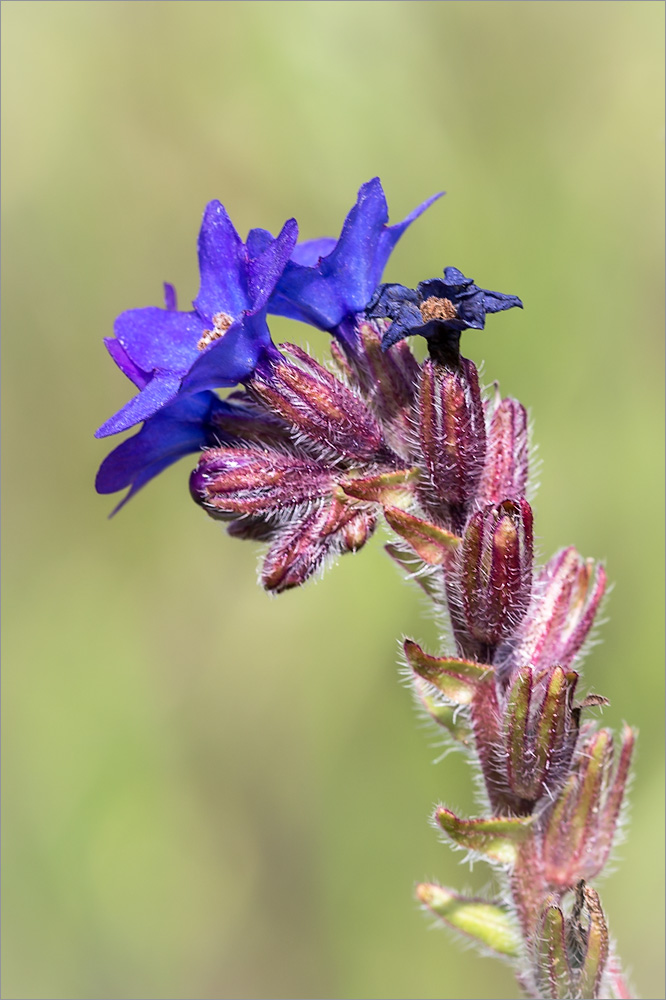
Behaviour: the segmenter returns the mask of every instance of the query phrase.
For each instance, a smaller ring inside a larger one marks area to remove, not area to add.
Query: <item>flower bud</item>
[[[574,672],[566,673],[559,665],[546,672],[538,672],[529,667],[522,668],[513,675],[510,686],[504,690],[495,684],[477,685],[471,707],[475,741],[491,805],[500,814],[530,815],[540,801],[552,802],[554,794],[562,787],[568,776],[579,730],[580,709],[572,703],[578,677]]]
[[[527,611],[531,592],[533,544],[531,507],[523,498],[517,501],[508,500],[488,506],[472,515],[464,532],[459,569],[461,608],[470,633],[479,642],[493,646],[512,635]]]
[[[595,877],[605,865],[611,849],[626,786],[635,737],[631,728],[624,726],[619,761],[613,772],[613,741],[610,731],[603,729],[595,733],[576,752],[575,766],[549,816],[545,827],[542,850],[544,875],[549,884],[558,889],[572,887],[582,878],[588,880]]]
[[[572,664],[590,631],[606,585],[606,576],[602,565],[595,565],[593,560],[584,560],[574,548],[570,547],[556,554],[544,568],[535,583],[532,602],[524,621],[517,644],[511,655],[511,663],[518,665],[530,664],[535,667],[546,668],[557,662],[565,669]]]
[[[495,503],[504,498],[518,498],[525,494],[527,484],[528,466],[528,446],[527,415],[523,406],[516,399],[506,398],[501,400],[490,417],[487,438],[486,459],[478,489],[479,499],[485,503]]]
[[[330,494],[333,488],[333,472],[313,460],[273,451],[242,447],[222,447],[206,449],[190,479],[191,491],[195,501],[205,507],[212,516],[225,518],[243,515],[276,514],[285,509],[292,509]]]
[[[359,321],[357,328],[358,337],[346,361],[349,381],[359,388],[370,409],[381,423],[389,445],[402,459],[409,459],[412,455],[412,408],[420,367],[408,344],[402,341],[390,351],[381,350],[384,323],[380,320],[375,322]]]
[[[360,397],[298,347],[291,345],[281,345],[298,363],[282,357],[259,366],[248,383],[248,390],[291,426],[293,435],[308,444],[319,453],[363,462],[392,461],[394,457],[385,444],[380,425]]]
[[[575,673],[566,674],[560,666],[555,666],[544,675],[539,675],[530,667],[523,668],[515,673],[507,693],[503,719],[503,731],[507,786],[515,796],[532,806],[545,795],[552,796],[566,780],[578,733],[579,713],[573,706],[573,697],[578,677]]]
[[[544,907],[533,940],[536,976],[534,995],[555,1000],[566,1000],[571,997],[596,998],[609,995],[601,986],[609,955],[609,935],[606,921],[597,892],[581,880],[576,887],[576,897],[570,913],[567,917],[557,901],[551,899]]]
[[[461,518],[455,512],[475,496],[483,470],[486,448],[486,430],[476,368],[472,362],[461,357],[457,366],[448,366],[428,360],[423,363],[417,403],[419,445],[422,453],[421,465],[425,478],[421,491],[422,502],[431,513],[458,529]]]
[[[279,532],[265,559],[261,576],[263,586],[275,594],[301,585],[319,569],[330,558],[360,549],[372,534],[376,525],[376,517],[370,508],[333,500],[314,509]]]

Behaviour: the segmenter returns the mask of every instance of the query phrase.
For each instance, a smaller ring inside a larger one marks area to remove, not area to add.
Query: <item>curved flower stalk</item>
[[[295,245],[295,223],[287,223],[277,240],[264,230],[252,230],[243,245],[221,206],[207,209],[200,241],[202,288],[193,313],[178,313],[170,291],[166,310],[137,310],[121,315],[108,351],[144,395],[157,383],[159,394],[120,411],[99,433],[113,433],[144,417],[143,428],[108,455],[97,476],[100,493],[130,487],[124,502],[169,464],[190,451],[201,452],[189,480],[193,500],[233,536],[266,544],[261,581],[274,594],[302,585],[339,555],[361,550],[382,518],[395,537],[386,550],[449,622],[450,648],[433,655],[408,639],[403,651],[417,701],[451,743],[464,751],[482,780],[480,816],[462,817],[440,805],[433,819],[454,846],[492,865],[498,885],[496,899],[467,898],[439,884],[419,884],[416,895],[426,910],[481,948],[512,962],[525,995],[539,999],[631,997],[612,946],[602,905],[593,883],[609,860],[622,807],[635,737],[627,725],[619,735],[595,726],[588,709],[608,704],[600,694],[579,695],[580,661],[606,586],[604,568],[565,547],[541,568],[534,565],[532,509],[525,495],[529,462],[526,411],[516,399],[482,396],[475,364],[460,353],[461,333],[484,328],[487,315],[521,306],[517,296],[487,291],[452,267],[412,289],[378,283],[394,244],[432,198],[399,224],[390,227],[384,194],[377,178],[363,186],[338,238]],[[273,345],[266,321],[271,312],[304,321],[331,333],[332,366],[326,367],[292,344]],[[414,334],[426,337],[429,357],[418,364],[407,342]],[[211,390],[241,382],[224,402]]]

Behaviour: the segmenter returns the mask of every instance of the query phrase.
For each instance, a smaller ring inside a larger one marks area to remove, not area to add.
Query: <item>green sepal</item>
[[[529,799],[532,791],[530,769],[532,757],[528,750],[527,730],[532,692],[532,671],[527,667],[516,672],[508,694],[504,722],[507,753],[507,768],[511,788],[519,795]]]
[[[349,477],[341,481],[340,485],[345,494],[355,499],[364,501],[380,503],[400,508],[402,504],[411,502],[411,484],[418,479],[419,472],[417,467],[371,476],[357,477]]]
[[[584,748],[585,758],[577,790],[577,799],[572,816],[569,821],[569,842],[571,855],[575,857],[583,850],[591,828],[596,821],[604,779],[612,765],[613,744],[610,732],[603,729],[596,732]]]
[[[472,732],[466,716],[460,706],[447,704],[428,694],[426,686],[420,678],[416,677],[414,681],[414,687],[419,701],[434,721],[443,728],[458,742],[466,746],[470,746]]]
[[[470,705],[479,682],[494,673],[491,666],[455,658],[440,658],[424,653],[420,646],[411,640],[407,640],[404,644],[405,655],[411,668],[417,676],[430,683],[443,693],[448,700],[458,705]]]
[[[505,865],[515,864],[518,846],[530,832],[533,821],[532,817],[494,817],[486,819],[476,819],[466,820],[462,819],[446,808],[441,807],[436,810],[435,817],[438,824],[451,839],[461,846],[482,856],[487,860]]]
[[[588,919],[586,947],[585,954],[578,978],[578,995],[582,997],[596,997],[608,959],[609,951],[609,939],[608,930],[598,894],[592,887],[581,882],[577,888],[577,892],[582,899],[582,905],[579,909],[585,909]]]
[[[443,528],[430,522],[417,517],[395,506],[387,506],[384,511],[385,518],[390,527],[410,544],[422,560],[430,565],[441,565],[453,554],[462,541],[459,537]]]
[[[566,931],[564,915],[558,906],[548,905],[543,912],[537,937],[537,945],[538,953],[537,964],[540,995],[551,1000],[566,1000],[573,995],[572,977],[567,954],[565,933]]]
[[[485,948],[505,957],[515,958],[519,955],[521,947],[521,937],[517,926],[509,910],[501,904],[476,898],[467,898],[443,887],[433,884],[422,884],[417,887],[416,894],[420,902],[447,925],[473,939]]]
[[[576,683],[578,674],[572,673],[566,674],[560,666],[555,666],[550,677],[541,707],[537,729],[535,744],[535,748],[540,770],[545,772],[547,763],[553,748],[562,742],[566,721],[566,706],[569,693],[569,686]]]

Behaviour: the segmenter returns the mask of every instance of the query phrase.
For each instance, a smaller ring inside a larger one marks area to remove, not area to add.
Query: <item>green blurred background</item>
[[[129,387],[101,346],[117,312],[161,302],[161,281],[173,281],[185,303],[197,293],[196,238],[205,202],[221,198],[241,232],[298,217],[303,238],[337,233],[362,181],[381,175],[395,222],[436,189],[449,193],[403,237],[386,275],[410,285],[452,263],[491,288],[522,295],[526,310],[496,318],[485,333],[468,333],[465,350],[532,410],[542,467],[535,507],[541,556],[567,543],[606,560],[614,587],[600,644],[587,660],[584,686],[612,699],[603,721],[617,728],[624,718],[641,728],[629,834],[601,891],[620,952],[642,996],[663,997],[663,294],[663,4],[655,2],[7,2],[3,3],[4,625],[4,998],[516,997],[510,969],[472,955],[422,917],[413,900],[414,883],[429,878],[476,891],[487,885],[487,869],[464,870],[427,823],[435,801],[474,814],[467,764],[456,754],[439,763],[435,735],[420,724],[396,669],[397,639],[407,633],[436,648],[436,628],[382,550],[380,539],[302,590],[272,601],[256,587],[257,546],[230,539],[188,499],[186,460],[149,485],[114,521],[105,520],[114,500],[94,495],[93,474],[111,444],[93,440],[93,430],[129,398]],[[279,320],[273,333],[326,352],[325,335]]]

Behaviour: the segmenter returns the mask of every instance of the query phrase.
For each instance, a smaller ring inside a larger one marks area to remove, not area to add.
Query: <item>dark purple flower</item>
[[[385,350],[407,336],[420,335],[430,339],[443,335],[452,335],[456,343],[462,330],[469,329],[484,329],[486,314],[498,312],[517,306],[522,308],[522,302],[518,297],[482,289],[475,285],[472,279],[467,278],[456,268],[447,266],[444,270],[444,279],[435,278],[420,282],[416,289],[410,289],[398,284],[380,284],[367,307],[366,313],[369,318],[389,318],[393,322],[383,339],[382,346]]]
[[[112,513],[116,513],[129,499],[149,481],[186,454],[199,451],[206,446],[215,446],[230,438],[216,423],[216,418],[227,416],[233,418],[237,414],[244,414],[244,409],[222,401],[214,392],[204,391],[177,400],[147,419],[139,432],[121,443],[103,461],[96,478],[96,491],[101,494],[113,493],[130,486],[129,491]]]
[[[396,244],[409,225],[444,193],[438,193],[421,204],[400,223],[389,226],[387,201],[378,177],[361,186],[355,204],[347,215],[339,239],[325,238],[302,242],[296,247],[270,298],[268,312],[308,323],[326,331],[334,331],[345,320],[363,311],[380,280],[387,262]],[[254,252],[265,247],[272,237],[267,231],[258,229],[248,235],[248,246]],[[336,330],[341,337],[353,336],[352,331]]]
[[[268,240],[256,253],[242,242],[221,202],[213,201],[206,206],[198,241],[200,287],[192,312],[180,312],[175,309],[175,297],[171,286],[167,287],[167,309],[151,307],[126,311],[117,318],[114,329],[115,339],[108,339],[105,344],[114,361],[140,390],[122,409],[102,425],[96,433],[97,438],[115,434],[151,417],[176,398],[219,387],[235,385],[252,373],[260,356],[271,344],[266,318],[268,300],[295,245],[298,230],[294,219],[288,221],[277,238]]]

